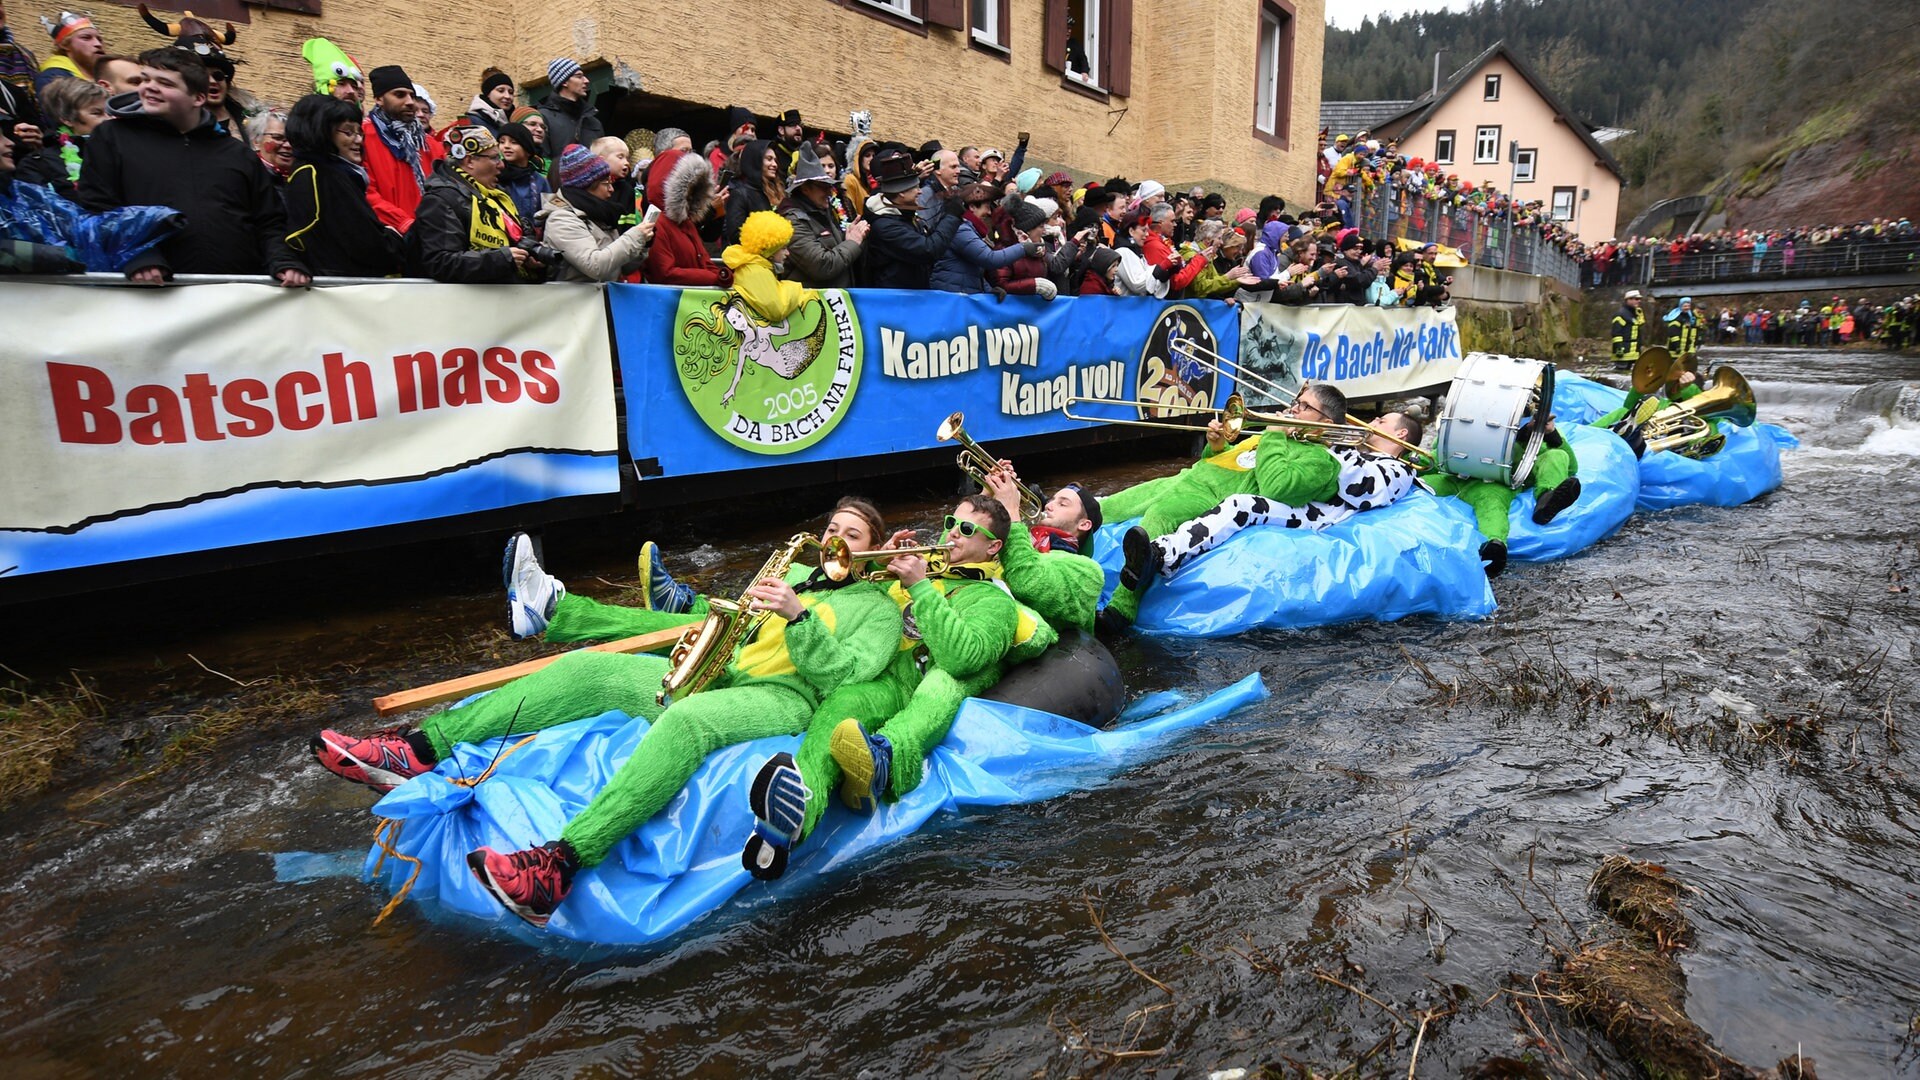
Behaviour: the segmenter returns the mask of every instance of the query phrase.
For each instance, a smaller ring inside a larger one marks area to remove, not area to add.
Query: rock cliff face
[[[1867,138],[1826,141],[1778,154],[1748,175],[1727,198],[1724,209],[1729,227],[1780,227],[1821,223],[1843,223],[1876,217],[1920,219],[1920,134],[1900,133]]]

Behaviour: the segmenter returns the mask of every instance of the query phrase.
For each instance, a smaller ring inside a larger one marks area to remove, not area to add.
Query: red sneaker
[[[534,848],[505,854],[484,847],[472,852],[467,856],[468,866],[485,889],[510,911],[537,927],[545,927],[554,911],[570,890],[575,861],[571,848],[561,840]]]
[[[417,775],[432,771],[434,763],[423,760],[397,728],[383,730],[358,738],[331,730],[324,730],[309,743],[316,758],[323,767],[348,780],[364,784],[384,793]]]

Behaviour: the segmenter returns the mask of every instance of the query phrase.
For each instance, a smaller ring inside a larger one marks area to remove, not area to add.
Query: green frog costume
[[[1436,470],[1425,478],[1425,483],[1436,495],[1456,497],[1473,509],[1478,530],[1487,539],[1479,551],[1489,577],[1496,576],[1504,569],[1507,543],[1511,530],[1510,509],[1519,492],[1502,482],[1464,478]],[[1536,502],[1532,519],[1538,524],[1547,524],[1578,497],[1577,460],[1571,447],[1557,431],[1549,429],[1531,475]]]

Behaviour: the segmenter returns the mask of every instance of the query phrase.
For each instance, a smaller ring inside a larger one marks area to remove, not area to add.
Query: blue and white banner
[[[777,322],[769,322],[739,292],[618,285],[611,287],[610,304],[627,405],[629,451],[647,475],[686,476],[793,463],[856,458],[936,447],[935,429],[953,412],[963,412],[967,434],[984,442],[1067,431],[1090,425],[1065,416],[1071,398],[1109,398],[1131,403],[1123,406],[1073,405],[1074,413],[1137,418],[1224,400],[1231,383],[1186,356],[1182,341],[1232,358],[1239,347],[1239,317],[1231,306],[1216,301],[1166,302],[1134,298],[1037,298],[884,290],[822,291]]]
[[[1346,305],[1291,306],[1274,304],[1247,304],[1242,315],[1241,359],[1248,371],[1293,391],[1304,382],[1331,382],[1352,399],[1377,399],[1442,386],[1452,381],[1464,356],[1453,308],[1386,308]],[[1257,389],[1261,380],[1251,376],[1245,391],[1249,404],[1266,405],[1275,400]]]
[[[392,284],[294,291],[247,283],[150,289],[47,284],[7,284],[8,329],[0,348],[0,591],[8,577],[461,515],[569,496],[617,493],[619,462],[610,352],[601,292],[591,289]]]

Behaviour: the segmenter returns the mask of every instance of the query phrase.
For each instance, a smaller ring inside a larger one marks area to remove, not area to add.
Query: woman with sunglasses
[[[992,688],[1009,665],[1036,657],[1059,638],[1047,623],[1015,601],[1005,581],[1000,556],[1011,527],[1006,507],[986,493],[966,497],[945,520],[942,541],[950,547],[938,569],[916,554],[894,557],[886,568],[898,580],[891,597],[903,606],[904,638],[883,676],[845,684],[818,705],[797,755],[779,754],[765,762],[749,792],[749,804],[758,822],[743,851],[743,866],[757,878],[770,879],[783,875],[791,847],[809,835],[826,809],[828,793],[837,787],[842,801],[857,812],[872,813],[881,800],[896,801],[916,789],[923,780],[926,756],[944,739],[965,699]],[[897,533],[888,546],[910,542],[911,533]]]

